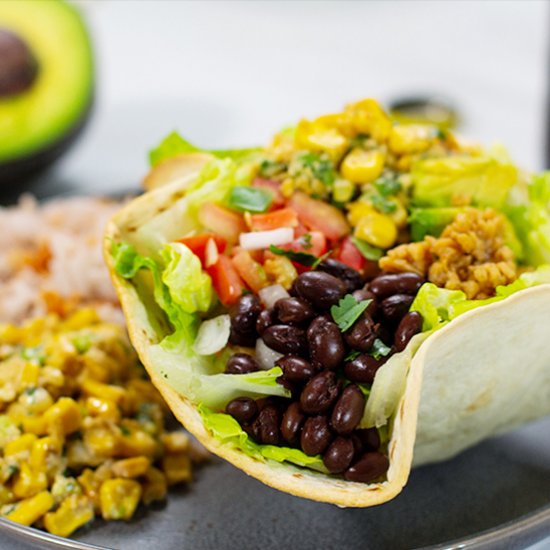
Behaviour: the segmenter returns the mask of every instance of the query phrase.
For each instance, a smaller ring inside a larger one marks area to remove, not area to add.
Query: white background
[[[93,31],[97,60],[97,97],[95,114],[85,136],[62,162],[53,178],[65,188],[75,183],[101,191],[136,185],[146,168],[146,151],[170,130],[176,129],[205,148],[263,144],[276,129],[297,119],[337,110],[349,101],[372,95],[384,101],[413,93],[438,93],[453,100],[463,117],[462,133],[486,143],[502,141],[520,165],[533,170],[542,168],[547,70],[547,43],[548,3],[541,1],[469,1],[269,2],[255,1],[235,2],[133,1],[132,0],[81,2]]]

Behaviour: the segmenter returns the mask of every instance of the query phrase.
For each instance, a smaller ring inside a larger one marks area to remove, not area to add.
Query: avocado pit
[[[27,43],[16,34],[9,30],[4,28],[0,28],[0,99],[11,97],[19,94],[25,91],[31,87],[38,73],[38,63]]]

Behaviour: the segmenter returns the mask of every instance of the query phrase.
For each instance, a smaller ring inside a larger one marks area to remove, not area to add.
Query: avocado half
[[[79,12],[70,4],[62,0],[0,0],[0,185],[20,183],[47,167],[65,151],[85,124],[89,115],[93,97],[94,72],[92,50],[88,33]]]

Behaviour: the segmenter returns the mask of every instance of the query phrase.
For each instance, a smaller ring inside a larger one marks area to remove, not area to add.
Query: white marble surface
[[[102,1],[82,1],[92,28],[98,61],[98,83],[95,115],[82,140],[43,182],[59,192],[77,188],[102,192],[115,191],[136,185],[147,166],[145,152],[170,130],[175,129],[204,147],[226,147],[264,143],[278,127],[307,116],[338,109],[348,101],[370,95],[384,100],[416,92],[438,93],[453,99],[464,118],[464,134],[485,142],[502,141],[519,164],[531,169],[542,168],[546,94],[548,5],[545,1],[485,1],[255,2]],[[0,548],[19,548],[0,537]],[[531,549],[550,549],[550,538]]]

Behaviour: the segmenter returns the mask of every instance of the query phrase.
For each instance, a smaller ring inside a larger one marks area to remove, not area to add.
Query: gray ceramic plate
[[[446,463],[423,467],[413,471],[408,486],[393,502],[371,509],[344,509],[299,499],[270,489],[226,463],[215,461],[198,472],[196,482],[187,490],[171,495],[164,508],[144,510],[130,523],[97,523],[76,534],[76,541],[61,539],[4,520],[0,521],[0,547],[21,550],[39,547],[88,549],[107,548],[142,550],[192,549],[196,550],[253,549],[375,549],[450,548],[503,549],[522,548],[550,534],[550,417],[509,434],[487,441]]]

